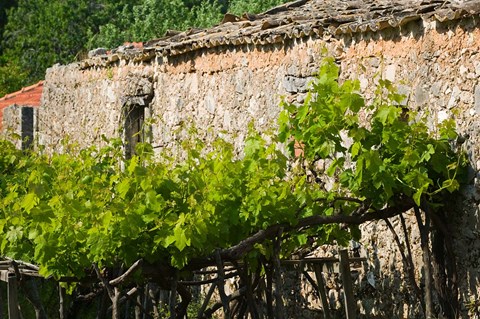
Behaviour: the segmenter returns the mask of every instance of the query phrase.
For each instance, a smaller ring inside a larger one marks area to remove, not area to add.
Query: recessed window
[[[134,104],[126,107],[124,134],[125,138],[125,157],[128,159],[135,155],[135,149],[138,143],[146,142],[145,121],[145,106],[141,105]]]

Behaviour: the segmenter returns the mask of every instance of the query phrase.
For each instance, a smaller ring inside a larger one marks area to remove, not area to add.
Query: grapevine
[[[402,106],[403,99],[390,82],[381,79],[374,102],[367,103],[360,93],[358,81],[338,81],[338,69],[333,60],[327,58],[304,104],[300,106],[283,102],[278,124],[278,133],[266,137],[250,129],[241,158],[230,143],[220,138],[208,146],[194,135],[180,145],[184,154],[182,161],[166,152],[157,155],[150,144],[140,143],[133,158],[124,159],[120,140],[114,139],[104,148],[92,147],[80,150],[66,143],[64,153],[47,154],[42,150],[19,151],[7,140],[0,140],[0,234],[0,255],[38,265],[42,276],[61,281],[69,277],[81,281],[87,278],[105,276],[106,269],[131,269],[129,274],[116,281],[104,282],[103,287],[126,285],[145,280],[130,275],[141,268],[146,281],[157,277],[150,270],[154,266],[165,271],[163,281],[169,282],[181,271],[191,271],[215,264],[215,257],[234,262],[243,260],[254,269],[277,254],[287,257],[300,248],[310,246],[313,239],[318,245],[335,242],[342,244],[360,236],[358,225],[367,221],[385,219],[401,214],[412,208],[440,207],[444,193],[457,191],[460,187],[465,161],[461,153],[451,147],[456,135],[453,119],[444,121],[433,132],[428,129],[426,118]],[[281,252],[275,252],[274,244],[281,233]],[[295,148],[301,148],[300,158],[295,158]],[[287,152],[277,145],[287,145]]]

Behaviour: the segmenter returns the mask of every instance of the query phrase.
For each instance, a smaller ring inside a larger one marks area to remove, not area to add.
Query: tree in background
[[[3,30],[7,20],[7,10],[11,7],[16,5],[16,1],[14,0],[4,0],[0,2],[0,54],[2,53],[3,49],[2,42],[3,34]]]
[[[0,3],[0,97],[10,92],[14,91],[18,88],[24,83],[26,73],[21,69],[16,60],[12,58],[8,58],[2,55],[4,50],[3,37],[3,33],[7,20],[7,12],[9,8],[16,6],[17,2],[16,0],[2,0]]]
[[[190,27],[205,28],[219,23],[223,14],[229,12],[240,14],[246,12],[257,13],[284,2],[286,0],[248,0],[244,1],[234,0],[74,0],[2,0],[0,10],[0,96],[13,91],[44,78],[45,70],[56,63],[69,63],[85,54],[90,49],[97,47],[113,48],[125,42],[145,41],[163,36],[168,29],[185,30]]]
[[[23,86],[26,82],[27,73],[21,68],[19,64],[18,59],[7,60],[7,58],[3,56],[0,56],[0,97],[17,90]]]
[[[229,11],[236,14],[242,14],[246,12],[252,13],[256,13],[265,11],[271,8],[286,2],[281,0],[266,0],[262,1],[248,0],[230,0],[229,3]]]
[[[8,61],[17,60],[19,67],[27,73],[26,81],[31,82],[43,79],[46,68],[56,63],[67,63],[72,61],[76,55],[85,50],[85,46],[89,35],[97,33],[99,25],[104,24],[110,16],[114,16],[120,5],[115,5],[110,1],[68,0],[64,1],[38,0],[34,1],[28,0],[19,0],[17,6],[8,12],[8,17],[3,36],[4,45],[5,49],[3,53]]]

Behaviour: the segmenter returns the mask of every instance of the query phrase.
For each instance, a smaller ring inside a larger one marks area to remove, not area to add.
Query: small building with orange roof
[[[40,106],[43,89],[43,81],[40,81],[33,85],[23,88],[19,91],[8,94],[0,98],[0,133],[7,135],[13,133],[21,137],[21,141],[17,142],[18,146],[24,149],[30,145],[34,137],[35,117],[35,109]]]

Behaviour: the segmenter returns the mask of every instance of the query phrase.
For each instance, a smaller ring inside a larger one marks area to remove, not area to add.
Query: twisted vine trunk
[[[432,287],[431,262],[430,257],[429,238],[430,224],[430,220],[429,216],[425,213],[425,222],[422,221],[421,213],[419,208],[415,206],[414,209],[420,234],[422,254],[423,258],[423,264],[424,290],[424,303],[425,319],[433,319]]]
[[[439,309],[438,314],[438,318],[457,318],[459,311],[458,291],[457,280],[456,260],[453,248],[453,240],[451,236],[451,231],[448,227],[446,221],[446,216],[444,212],[432,212],[428,204],[425,200],[422,204],[422,209],[425,213],[425,225],[421,226],[421,221],[418,216],[418,209],[415,210],[419,224],[422,240],[422,248],[424,252],[425,276],[425,282],[426,318],[433,318],[432,293],[434,287],[438,300]],[[429,243],[430,238],[432,250],[430,254]],[[427,303],[428,298],[431,300]]]
[[[453,248],[453,240],[451,237],[451,232],[448,228],[444,212],[441,212],[432,214],[432,221],[436,228],[432,232],[432,264],[434,284],[437,294],[440,307],[439,315],[445,318],[456,318],[459,310],[457,279],[456,260]]]

